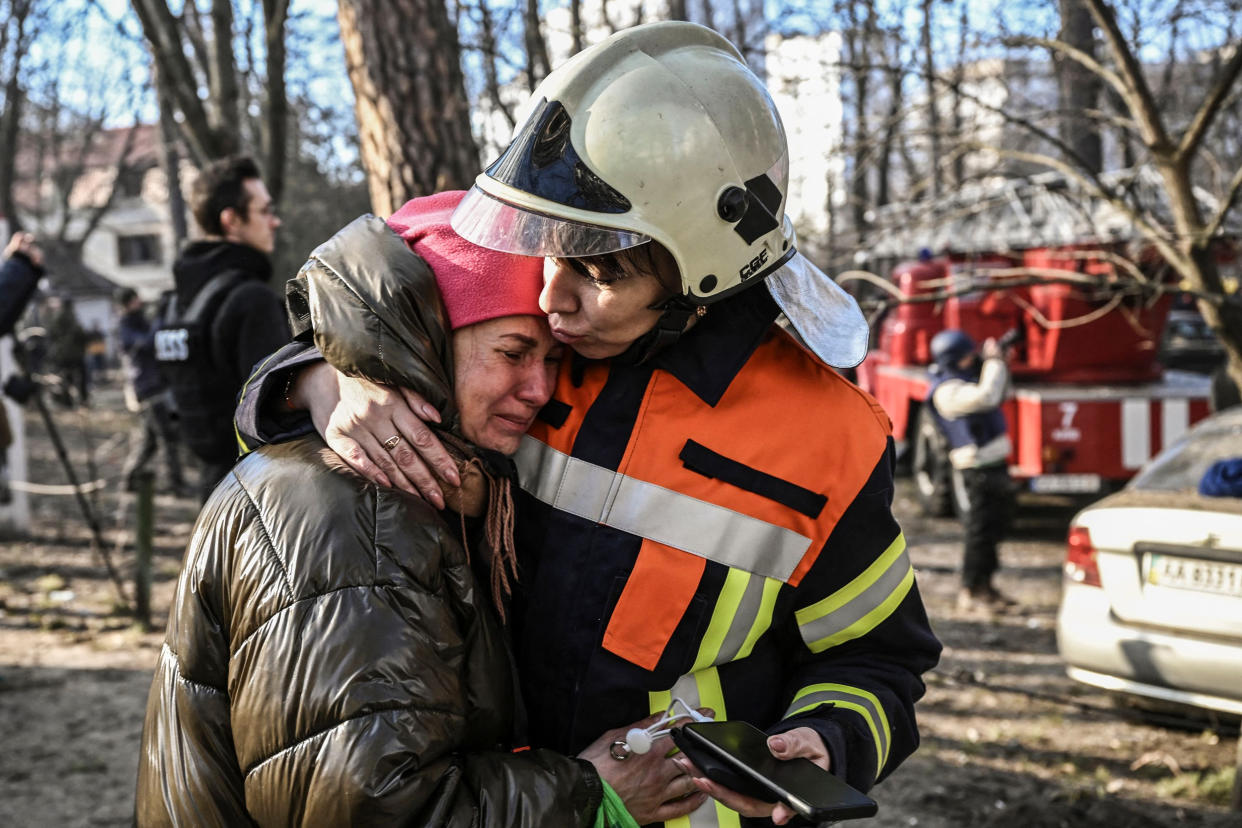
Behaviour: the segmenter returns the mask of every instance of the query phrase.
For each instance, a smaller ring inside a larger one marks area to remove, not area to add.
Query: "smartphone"
[[[767,734],[743,721],[721,721],[717,722],[694,722],[672,729],[671,735],[676,745],[713,781],[741,794],[765,801],[782,801],[802,817],[817,822],[871,817],[877,813],[877,802],[806,759],[779,760],[772,756],[767,744]]]

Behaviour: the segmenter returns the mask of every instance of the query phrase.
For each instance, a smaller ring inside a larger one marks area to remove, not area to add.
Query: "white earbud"
[[[676,724],[679,719],[690,718],[697,722],[712,722],[713,718],[700,713],[679,697],[673,700],[663,717],[645,729],[636,727],[628,730],[624,742],[630,751],[637,754],[645,754],[651,750],[654,740],[669,734],[670,730],[666,726]],[[674,712],[678,705],[686,712],[680,713]]]
[[[633,753],[642,754],[646,754],[651,749],[653,742],[653,735],[646,730],[639,728],[631,728],[626,735],[626,741],[628,746]]]

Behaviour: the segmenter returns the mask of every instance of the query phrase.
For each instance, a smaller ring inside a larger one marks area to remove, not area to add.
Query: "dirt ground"
[[[1056,656],[1054,630],[1065,528],[1073,507],[1051,501],[1029,510],[1002,551],[1005,570],[998,585],[1022,602],[1022,612],[994,620],[963,616],[953,609],[961,534],[955,522],[919,518],[909,487],[902,485],[897,504],[932,622],[946,646],[941,665],[928,679],[928,693],[919,710],[924,747],[872,792],[881,807],[873,826],[957,826],[1154,828],[1158,826],[1242,826],[1242,816],[1225,812],[1235,764],[1236,732],[1218,733],[1211,722],[1183,730],[1143,724],[1103,693],[1071,684]],[[32,495],[33,527],[30,537],[0,542],[0,826],[101,826],[131,823],[137,750],[149,680],[196,502],[157,496],[153,632],[143,632],[121,613],[73,497]],[[55,415],[77,466],[87,478],[84,433],[90,433],[100,476],[112,482],[96,499],[110,550],[127,578],[132,571],[132,497],[115,491],[132,416],[123,411],[116,387],[99,390],[87,415],[58,410]],[[27,414],[32,481],[57,485],[66,481],[38,416]]]

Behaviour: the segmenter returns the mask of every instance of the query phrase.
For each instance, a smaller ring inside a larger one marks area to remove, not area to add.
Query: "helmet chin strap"
[[[643,364],[677,341],[685,331],[690,319],[698,313],[700,307],[692,303],[683,295],[675,295],[648,307],[652,310],[661,311],[661,315],[654,326],[632,343],[625,353],[625,357],[632,360],[634,364]]]

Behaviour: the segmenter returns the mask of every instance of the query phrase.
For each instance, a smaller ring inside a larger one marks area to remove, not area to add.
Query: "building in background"
[[[84,330],[104,335],[109,356],[116,354],[112,336],[117,312],[111,300],[116,287],[134,288],[145,301],[153,301],[172,286],[172,264],[177,251],[169,209],[169,192],[159,153],[159,131],[155,124],[100,130],[89,138],[55,135],[39,141],[36,133],[27,133],[17,155],[14,194],[21,226],[37,235],[45,252],[47,276],[46,292],[72,298],[76,317]],[[181,163],[183,186],[194,174],[188,162]]]
[[[171,265],[177,251],[170,218],[167,180],[159,161],[159,131],[157,125],[142,125],[102,130],[83,147],[80,142],[56,152],[41,144],[21,146],[18,153],[15,198],[23,227],[37,234],[46,250],[57,251],[57,265],[75,260],[113,285],[133,288],[148,301],[172,287]],[[182,164],[183,184],[191,173],[188,164]],[[56,271],[49,267],[54,289],[58,288]],[[73,291],[78,286],[68,282],[66,289]]]
[[[841,93],[841,36],[834,31],[818,35],[788,37],[772,34],[765,39],[767,84],[783,120],[789,148],[790,177],[786,212],[798,234],[800,251],[814,260],[821,260],[834,229],[833,218],[846,204],[844,137],[844,104]]]

